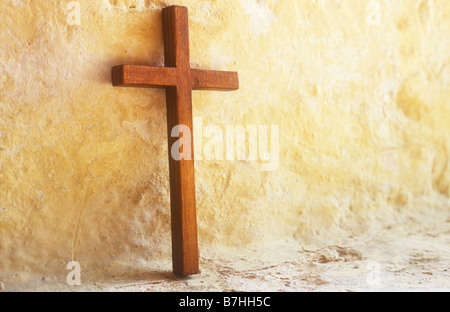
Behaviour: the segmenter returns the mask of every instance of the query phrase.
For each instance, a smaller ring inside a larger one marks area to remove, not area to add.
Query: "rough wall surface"
[[[201,117],[204,125],[280,125],[279,168],[269,172],[259,170],[259,162],[206,160],[196,162],[197,204],[201,254],[228,248],[271,245],[284,241],[315,244],[328,243],[365,233],[380,222],[392,224],[434,209],[448,213],[450,205],[450,40],[450,2],[446,0],[352,1],[229,0],[207,1],[80,0],[68,8],[69,1],[6,0],[0,3],[0,277],[31,274],[51,275],[65,273],[67,261],[77,260],[86,268],[100,267],[114,271],[117,266],[152,265],[170,257],[170,217],[165,98],[163,90],[112,88],[110,80],[110,67],[121,64],[163,65],[163,46],[160,9],[168,5],[177,4],[189,7],[191,62],[195,68],[239,71],[241,89],[236,92],[193,92],[194,117]],[[73,22],[76,6],[80,9],[80,25]]]

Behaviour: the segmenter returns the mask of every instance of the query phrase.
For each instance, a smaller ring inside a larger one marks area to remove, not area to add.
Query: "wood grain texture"
[[[238,73],[236,72],[210,71],[212,70],[201,70],[191,69],[191,85],[193,90],[205,90],[226,91],[230,91],[239,89]]]
[[[238,74],[234,72],[227,72],[191,69],[189,51],[188,11],[186,7],[178,6],[173,6],[162,9],[165,67],[157,67],[126,65],[112,67],[112,86],[129,87],[164,87],[166,92],[168,143],[169,143],[169,160],[170,182],[171,214],[172,246],[173,270],[175,274],[185,276],[199,273],[199,264],[196,211],[194,158],[192,110],[192,90],[217,90],[224,91],[235,90],[239,88]],[[191,159],[177,161],[171,157],[171,147],[180,138],[171,138],[172,128],[179,125],[188,126],[191,130]]]
[[[177,84],[177,78],[176,76],[177,72],[175,68],[155,67],[128,65],[121,65],[112,68],[112,80],[113,86],[128,87],[146,87],[148,88],[173,86]]]
[[[178,85],[178,69],[170,67],[155,67],[131,65],[119,65],[112,68],[112,85],[118,87],[138,87],[149,88],[174,86]],[[239,81],[237,72],[229,72],[206,70],[190,69],[190,78],[192,90],[230,91],[239,89]]]
[[[192,143],[191,148],[191,160],[174,161],[169,152],[169,163],[171,194],[172,249],[173,265],[174,274],[181,275],[199,274],[196,211],[193,147]],[[180,125],[185,125],[192,129],[192,97],[190,85],[190,68],[188,22],[188,13],[186,8],[176,6],[163,9],[163,30],[165,53],[165,67],[176,67],[178,73],[177,86],[166,88],[167,121],[169,139],[169,150],[178,138],[172,138],[170,134],[173,127]],[[193,136],[190,141],[193,142]]]

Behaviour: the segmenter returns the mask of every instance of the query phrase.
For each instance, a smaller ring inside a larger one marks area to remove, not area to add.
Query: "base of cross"
[[[174,274],[183,276],[197,274],[199,273],[199,262],[196,213],[193,139],[191,136],[191,157],[173,159],[171,152],[171,148],[179,137],[173,136],[172,129],[180,125],[189,127],[192,136],[192,90],[208,90],[229,91],[239,89],[238,73],[234,72],[227,72],[192,69],[190,65],[189,46],[188,11],[186,7],[178,6],[172,6],[162,9],[164,42],[165,67],[159,67],[124,65],[117,66],[112,69],[112,85],[118,87],[165,88],[166,94],[168,139],[169,147],[170,192],[171,208],[172,254]]]

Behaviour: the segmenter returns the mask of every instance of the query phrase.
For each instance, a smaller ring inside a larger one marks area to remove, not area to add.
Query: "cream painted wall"
[[[200,247],[202,254],[233,247],[260,246],[287,241],[327,243],[366,232],[377,223],[402,218],[413,212],[432,209],[450,210],[450,104],[450,2],[446,0],[399,1],[331,0],[267,0],[187,1],[79,0],[80,24],[76,26],[76,7],[67,7],[69,1],[6,0],[0,4],[0,277],[6,278],[16,274],[65,274],[67,261],[77,260],[86,268],[100,267],[114,272],[115,267],[154,264],[170,257],[169,191],[164,90],[114,89],[110,81],[110,67],[121,64],[164,65],[160,9],[166,5],[179,4],[189,7],[191,62],[195,68],[239,71],[241,89],[236,92],[195,92],[193,96],[194,117],[202,118],[203,126],[250,125],[280,125],[280,161],[278,170],[267,172],[260,171],[260,162],[201,161],[196,163],[197,200]]]

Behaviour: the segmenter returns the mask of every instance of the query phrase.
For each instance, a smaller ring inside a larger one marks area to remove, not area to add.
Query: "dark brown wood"
[[[113,67],[112,72],[113,80],[113,86],[126,87],[167,87],[177,85],[177,72],[176,68],[154,67],[143,66],[127,65],[121,65],[119,66]]]
[[[238,72],[229,72],[201,70],[191,69],[191,85],[193,90],[205,90],[226,91],[230,91],[239,89]]]
[[[176,68],[166,67],[155,67],[131,65],[119,65],[112,68],[112,80],[113,86],[120,87],[136,87],[151,88],[177,86],[177,76],[178,72]],[[190,74],[191,86],[192,90],[230,91],[239,89],[238,72],[229,72],[206,70],[191,69]]]
[[[191,275],[199,273],[199,262],[197,232],[194,167],[194,161],[193,136],[191,140],[191,160],[184,160],[177,161],[171,157],[171,147],[179,138],[171,138],[171,131],[175,126],[184,125],[190,127],[192,136],[192,90],[214,90],[227,91],[239,89],[238,73],[234,72],[227,72],[191,69],[190,62],[189,47],[188,12],[187,7],[177,6],[171,6],[162,10],[165,63],[165,67],[157,67],[126,65],[117,66],[112,68],[112,86],[129,87],[143,87],[147,88],[164,87],[166,91],[167,121],[169,152],[170,187],[171,205],[172,246],[173,272],[178,275]]]

